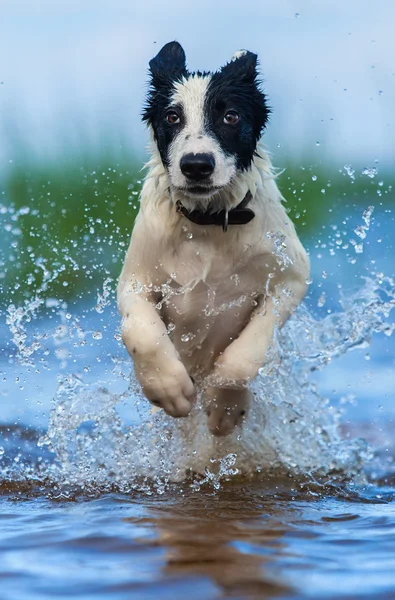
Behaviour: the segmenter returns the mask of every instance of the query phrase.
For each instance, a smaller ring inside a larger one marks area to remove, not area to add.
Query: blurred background
[[[43,292],[73,299],[101,282],[104,274],[116,278],[136,209],[148,134],[139,117],[145,96],[148,62],[166,42],[176,39],[185,46],[189,69],[215,70],[227,62],[236,50],[244,47],[259,54],[264,86],[274,111],[264,139],[276,166],[284,170],[279,183],[302,238],[317,230],[328,220],[328,212],[346,203],[366,205],[366,194],[386,203],[391,190],[395,152],[394,138],[395,44],[393,34],[395,4],[389,0],[372,3],[366,0],[277,1],[267,2],[260,0],[182,3],[178,0],[135,3],[128,0],[96,1],[2,0],[0,29],[0,188],[3,217],[6,221],[0,245],[3,253],[0,268],[3,301],[18,300],[44,286]],[[101,242],[93,248],[92,237],[99,235]],[[92,253],[102,260],[91,265]]]
[[[242,4],[234,0],[194,3],[171,0],[165,3],[153,0],[138,4],[129,0],[53,2],[49,0],[16,0],[2,3],[1,32],[1,159],[38,161],[59,160],[80,154],[101,156],[105,150],[118,159],[131,155],[141,158],[147,137],[139,117],[144,96],[148,60],[169,40],[176,39],[185,47],[190,69],[217,70],[238,48],[246,48],[258,53],[267,92],[274,110],[266,140],[279,162],[290,159],[298,163],[303,158],[340,164],[351,160],[364,165],[378,160],[383,167],[392,165],[394,154],[392,113],[395,84],[393,25],[395,17],[395,4],[389,0],[373,3],[366,0],[323,0],[319,2],[287,0],[272,2],[249,0]]]

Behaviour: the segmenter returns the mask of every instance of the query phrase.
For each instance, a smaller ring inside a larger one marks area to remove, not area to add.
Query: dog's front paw
[[[169,415],[176,418],[185,417],[189,414],[192,406],[191,402],[195,395],[195,390],[194,385],[183,364],[178,360],[172,361],[168,360],[165,365],[147,368],[146,366],[142,368],[135,365],[135,372],[145,396],[153,405],[163,409]]]
[[[213,435],[220,436],[225,436],[231,433],[235,427],[240,426],[246,417],[251,400],[251,392],[247,389],[233,389],[208,387],[205,392],[206,412],[208,419],[208,428]]]
[[[255,365],[251,365],[245,358],[239,356],[237,361],[228,354],[228,350],[226,350],[217,360],[212,371],[207,378],[208,385],[217,388],[236,389],[247,388],[256,374],[255,371]]]

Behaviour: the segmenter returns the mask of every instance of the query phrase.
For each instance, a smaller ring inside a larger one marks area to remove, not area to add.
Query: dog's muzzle
[[[209,153],[197,153],[199,154],[188,153],[181,158],[180,163],[180,167],[181,171],[186,178],[191,181],[200,182],[207,180],[213,173],[215,168],[215,160],[213,155]]]

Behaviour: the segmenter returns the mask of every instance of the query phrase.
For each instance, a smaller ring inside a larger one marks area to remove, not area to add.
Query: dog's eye
[[[178,114],[174,111],[168,111],[165,116],[166,120],[169,124],[176,124],[180,122],[180,118]]]
[[[232,125],[236,124],[239,120],[240,117],[236,111],[231,110],[226,113],[224,117],[224,123]]]

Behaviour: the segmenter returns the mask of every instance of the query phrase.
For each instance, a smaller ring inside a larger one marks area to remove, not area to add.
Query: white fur
[[[189,183],[181,171],[180,164],[181,158],[188,153],[209,153],[214,156],[215,164],[215,170],[209,182],[214,188],[227,186],[234,176],[236,171],[235,159],[231,156],[226,156],[217,140],[213,137],[207,129],[204,118],[204,103],[211,75],[204,76],[194,75],[174,84],[175,91],[172,97],[170,106],[181,105],[185,118],[185,125],[173,141],[169,150],[169,174],[172,186],[177,190],[182,190],[185,196],[185,189]],[[192,199],[188,199],[186,206],[191,209],[197,207]],[[210,192],[204,198],[200,195],[199,199],[207,202],[214,193]]]
[[[247,53],[247,51],[243,49],[239,49],[241,50],[236,51],[232,57],[232,59],[230,60],[234,61],[241,57],[246,55]]]
[[[204,403],[208,411],[208,426],[213,433],[224,436],[242,421],[250,400],[248,385],[263,364],[276,327],[280,327],[303,298],[309,273],[308,258],[283,207],[269,158],[263,149],[259,149],[260,158],[254,158],[250,171],[238,172],[220,194],[218,202],[230,207],[239,204],[249,188],[253,196],[250,205],[256,216],[248,225],[230,226],[225,234],[220,227],[196,225],[175,211],[175,194],[186,206],[189,199],[175,192],[154,144],[153,154],[141,196],[141,207],[135,225],[118,286],[118,306],[123,319],[123,340],[134,361],[136,375],[147,398],[163,407],[168,414],[178,417],[188,415],[197,389],[202,391]],[[198,82],[189,97],[178,98],[187,106],[199,89],[203,97],[203,83]],[[190,126],[196,135],[202,125],[200,117],[191,115]]]

